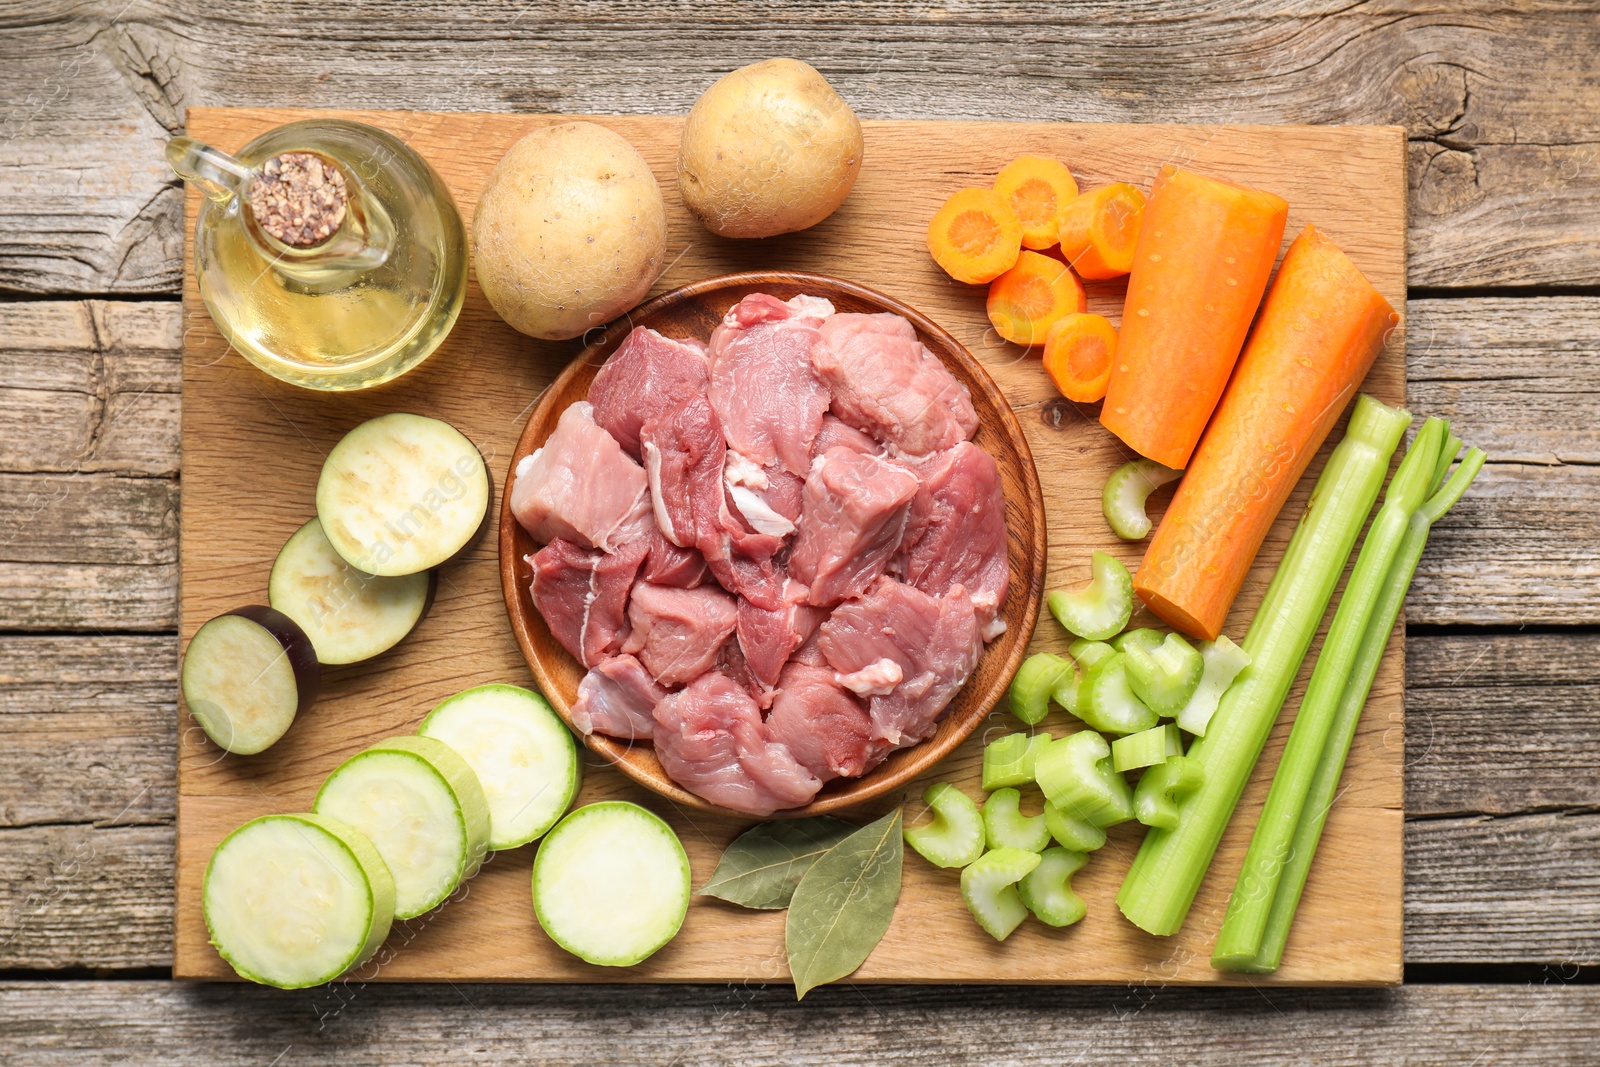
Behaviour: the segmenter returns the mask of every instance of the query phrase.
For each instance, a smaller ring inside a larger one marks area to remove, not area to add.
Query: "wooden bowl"
[[[740,273],[704,280],[663,294],[612,324],[567,367],[538,401],[511,458],[501,497],[499,554],[504,595],[516,639],[542,691],[570,726],[570,711],[585,671],[552,636],[530,597],[531,571],[524,558],[539,547],[510,512],[511,478],[519,461],[544,443],[567,406],[584,398],[602,363],[635,326],[648,326],[669,337],[708,338],[729,308],[751,293],[765,292],[784,300],[803,293],[829,298],[839,312],[894,312],[912,323],[923,343],[969,388],[980,424],[973,441],[993,454],[998,464],[1006,503],[1010,572],[1009,590],[1000,612],[1008,629],[986,648],[973,675],[954,699],[932,738],[894,753],[862,778],[829,781],[809,805],[776,813],[778,817],[797,817],[838,811],[900,788],[932,768],[964,741],[1002,697],[1029,644],[1040,604],[1046,558],[1046,530],[1040,484],[1023,430],[998,388],[979,362],[945,330],[911,307],[860,285],[820,275],[777,271]],[[667,776],[649,744],[593,734],[584,742],[637,782],[685,807],[738,816],[685,790]]]

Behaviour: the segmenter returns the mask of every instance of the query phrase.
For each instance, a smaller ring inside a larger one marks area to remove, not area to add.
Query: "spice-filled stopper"
[[[274,156],[261,165],[250,185],[248,197],[250,207],[261,230],[284,244],[298,248],[309,248],[324,242],[338,230],[344,219],[350,195],[343,173],[330,161],[316,153],[293,151]]]

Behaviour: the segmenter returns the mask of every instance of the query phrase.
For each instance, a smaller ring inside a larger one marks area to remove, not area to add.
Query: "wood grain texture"
[[[681,119],[602,118],[637,147],[661,182],[668,206],[670,268],[655,291],[741,269],[790,269],[831,273],[892,295],[931,317],[978,358],[1017,410],[1039,469],[1050,526],[1047,588],[1084,582],[1090,548],[1105,548],[1133,564],[1141,546],[1110,543],[1098,499],[1105,476],[1127,458],[1118,444],[1085,415],[1059,425],[1036,417],[1055,392],[1033,357],[996,339],[983,310],[985,289],[951,283],[925,255],[926,221],[955,187],[985,183],[1025,145],[1049,155],[1094,161],[1081,172],[1091,186],[1118,174],[1148,176],[1171,160],[1284,194],[1291,203],[1288,238],[1315,219],[1397,307],[1404,296],[1402,137],[1395,129],[866,122],[866,155],[885,164],[863,174],[843,208],[811,230],[757,243],[713,239],[688,219],[671,180]],[[226,354],[215,331],[191,327],[185,335],[181,635],[239,603],[260,599],[269,560],[308,513],[323,454],[354,423],[384,411],[411,410],[447,419],[474,440],[502,484],[528,410],[579,345],[532,342],[500,323],[473,284],[453,335],[426,364],[381,390],[325,397],[281,384]],[[208,944],[196,904],[204,861],[225,832],[256,813],[304,808],[320,780],[343,759],[389,733],[408,732],[439,699],[470,685],[528,678],[500,605],[494,545],[487,542],[441,573],[440,595],[430,616],[409,639],[378,661],[324,673],[324,696],[305,723],[260,757],[219,759],[214,747],[180,736],[178,895],[174,968],[179,977],[227,977],[230,973]],[[1225,838],[1211,879],[1184,934],[1157,944],[1121,920],[1111,903],[1137,838],[1126,826],[1075,884],[1091,905],[1091,918],[1063,933],[1030,923],[1000,947],[969,921],[950,874],[913,862],[893,927],[859,974],[866,981],[1121,981],[1158,971],[1177,981],[1219,981],[1206,955],[1251,826],[1241,818]],[[382,976],[627,981],[777,979],[784,974],[780,914],[748,915],[701,898],[692,907],[685,934],[642,966],[620,973],[591,968],[562,953],[528,922],[527,849],[500,855],[465,890],[473,899],[445,910],[381,971]],[[1346,801],[1331,819],[1322,851],[1336,864],[1361,871],[1374,903],[1360,916],[1345,908],[1337,885],[1312,880],[1279,982],[1394,982],[1401,978],[1401,750],[1388,726],[1401,712],[1401,660],[1396,648],[1379,673],[1368,728],[1351,762]],[[512,142],[551,117],[367,112],[363,117],[401,134],[436,165],[468,219],[486,173]],[[721,848],[749,823],[686,812],[655,802],[684,839],[697,880],[706,878]],[[190,131],[228,150],[294,112],[191,109]],[[1274,529],[1229,623],[1242,634],[1308,493],[1309,479]],[[939,769],[939,777],[976,787],[982,742],[1010,721],[995,714]],[[1364,386],[1392,403],[1403,398],[1403,339],[1398,330]],[[651,799],[608,769],[588,774],[580,802],[615,796]],[[1090,307],[1119,319],[1120,284],[1091,291]],[[1034,649],[1064,650],[1065,633],[1051,623],[1036,630]],[[1276,755],[1268,754],[1243,805],[1258,808]],[[273,455],[274,463],[241,478],[239,457]],[[185,306],[198,307],[191,277]]]

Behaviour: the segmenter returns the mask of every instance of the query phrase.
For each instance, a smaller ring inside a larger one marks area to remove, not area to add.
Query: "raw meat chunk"
[[[526,559],[533,572],[531,591],[535,606],[557,640],[585,667],[593,667],[602,659],[619,651],[626,636],[628,594],[647,551],[647,539],[636,538],[611,553],[585,548],[564,539],[557,539]]]
[[[823,322],[810,356],[820,378],[833,395],[832,411],[846,423],[908,454],[919,455],[950,447],[970,437],[979,424],[968,391],[918,339],[911,323],[897,315],[840,313]]]
[[[709,363],[706,344],[695,339],[668,339],[650,328],[636,327],[606,361],[591,384],[587,399],[593,405],[595,422],[610,433],[624,449],[636,458],[640,456],[639,431],[645,422],[673,411],[691,396],[704,396],[709,380]]]
[[[571,722],[582,734],[600,733],[617,739],[650,739],[654,728],[653,710],[656,704],[667,695],[667,690],[656,682],[633,655],[617,655],[606,658],[591,668],[579,685],[577,699],[570,711]]]
[[[721,672],[711,671],[684,689],[661,700],[655,707],[654,745],[658,759],[673,781],[708,801],[747,814],[759,816],[808,803],[821,787],[821,781],[797,762],[786,745],[768,741],[757,704],[741,686]]]
[[[769,739],[786,745],[799,763],[824,782],[839,777],[858,777],[880,762],[890,748],[874,738],[872,721],[859,701],[836,682],[833,670],[791,662],[784,668],[766,725]]]
[[[608,433],[594,422],[592,406],[584,400],[568,406],[545,444],[518,463],[512,489],[511,508],[518,521],[537,540],[549,543],[561,538],[585,548],[598,548],[608,551],[647,532],[651,506],[645,472]]]
[[[795,650],[812,635],[825,617],[825,612],[806,603],[808,589],[800,583],[788,578],[782,588],[782,605],[776,610],[764,609],[746,600],[741,600],[738,609],[737,636],[748,671],[762,685],[769,688],[776,684],[786,661]]]
[[[831,413],[824,416],[821,428],[813,445],[813,460],[833,447],[845,447],[857,452],[875,454],[881,451],[879,443],[865,433],[849,425]]]
[[[707,585],[692,589],[680,589],[639,583],[632,591],[628,612],[631,631],[621,651],[637,656],[655,678],[664,685],[675,686],[690,682],[713,667],[720,648],[734,630],[740,613],[736,600],[723,591]]]
[[[794,521],[800,513],[804,480],[779,468],[765,468],[730,448],[725,455],[724,480],[730,509],[749,531],[783,538],[794,532]]]
[[[833,306],[815,297],[797,297],[787,304],[765,294],[752,294],[733,306],[711,336],[709,397],[730,448],[764,466],[778,466],[795,475],[804,476],[810,463],[812,446],[831,398],[812,365],[808,354]]]
[[[809,586],[808,601],[814,605],[829,605],[849,597],[860,596],[876,580],[901,544],[910,504],[918,489],[917,478],[902,466],[838,446],[818,459],[804,488],[804,505],[789,565],[792,575]]]
[[[721,530],[720,513],[725,509],[723,475],[726,448],[714,413],[703,397],[693,397],[671,412],[645,423],[641,431],[641,446],[656,523],[667,540],[683,548],[696,546],[702,528],[711,534]]]
[[[682,588],[692,588],[701,585],[708,572],[704,558],[697,549],[679,547],[671,543],[653,522],[648,535],[649,550],[639,579],[655,585]]]
[[[1008,544],[1005,520],[1005,502],[996,462],[990,454],[966,441],[907,466],[921,481],[911,506],[897,567],[905,582],[932,596],[942,596],[958,585],[964,586],[983,625],[992,622],[1006,594],[1009,580]]]
[[[876,737],[898,748],[928,738],[948,704],[975,667],[983,647],[979,624],[971,602],[959,585],[938,599],[890,578],[880,578],[864,598],[841,605],[818,630],[818,645],[830,666],[842,675],[851,675],[890,659],[900,666],[903,678],[888,694],[872,696],[868,706]]]

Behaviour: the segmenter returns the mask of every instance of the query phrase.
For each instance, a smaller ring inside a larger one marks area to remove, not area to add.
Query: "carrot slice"
[[[1031,251],[1022,251],[1015,265],[991,283],[987,300],[988,317],[998,333],[1007,341],[1028,346],[1044,344],[1047,331],[1064,316],[1086,309],[1087,296],[1082,284],[1069,267],[1059,260]]]
[[[1067,166],[1052,158],[1032,155],[1021,155],[999,171],[993,189],[1008,201],[1022,226],[1022,247],[1039,251],[1058,244],[1057,220],[1062,205],[1078,195],[1078,185]]]
[[[1100,421],[1139,454],[1175,469],[1184,469],[1224,389],[1268,281],[1285,226],[1288,204],[1278,196],[1205,177],[1167,164],[1159,173],[1143,217],[1125,303],[1118,351]]]
[[[991,189],[960,189],[946,201],[930,222],[927,240],[928,249],[939,266],[955,280],[971,284],[988,283],[1008,270],[1017,262],[1021,247],[1021,224],[1005,199]]]
[[[1132,266],[1145,206],[1145,198],[1135,187],[1126,183],[1115,183],[1077,196],[1063,203],[1057,221],[1058,233],[1062,254],[1082,278],[1093,280],[1103,280],[1127,274]]]
[[[1073,313],[1058,320],[1046,334],[1043,361],[1045,369],[1058,389],[1067,399],[1084,403],[1099,401],[1104,397],[1118,342],[1118,330],[1105,318],[1095,314]]]
[[[1307,466],[1353,396],[1400,317],[1335,243],[1309,225],[1288,249],[1225,394],[1134,579],[1135,590],[1156,615],[1188,635],[1209,640],[1217,636],[1265,536]]]

